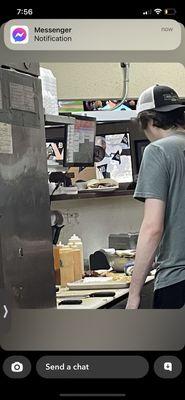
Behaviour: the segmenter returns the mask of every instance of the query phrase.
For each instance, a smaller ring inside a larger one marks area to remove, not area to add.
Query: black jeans
[[[185,280],[175,284],[159,289],[155,290],[154,294],[153,307],[155,309],[173,309],[182,308],[185,304]]]

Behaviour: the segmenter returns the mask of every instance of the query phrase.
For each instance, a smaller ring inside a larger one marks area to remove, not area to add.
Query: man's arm
[[[136,252],[135,263],[130,287],[128,300],[126,308],[129,309],[135,309],[139,308],[140,300],[140,294],[155,257],[156,251],[162,237],[163,233],[164,222],[165,208],[165,202],[161,200],[149,198],[145,200],[144,214],[144,218],[141,227],[138,240]]]

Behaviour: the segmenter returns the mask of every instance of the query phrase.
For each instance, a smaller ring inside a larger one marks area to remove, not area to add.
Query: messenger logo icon
[[[29,39],[29,28],[26,26],[12,26],[10,29],[10,39],[11,43],[16,44],[24,44],[28,43]]]

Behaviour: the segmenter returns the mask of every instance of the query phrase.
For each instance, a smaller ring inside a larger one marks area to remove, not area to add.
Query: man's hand
[[[140,304],[140,296],[130,296],[128,301],[127,304],[126,309],[138,309]]]

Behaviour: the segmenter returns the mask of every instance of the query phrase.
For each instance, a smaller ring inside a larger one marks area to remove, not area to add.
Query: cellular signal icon
[[[142,13],[142,15],[151,15],[152,14],[152,10],[144,10]]]
[[[157,8],[155,10],[154,8],[154,12],[158,15],[161,14],[162,10],[162,9]]]

